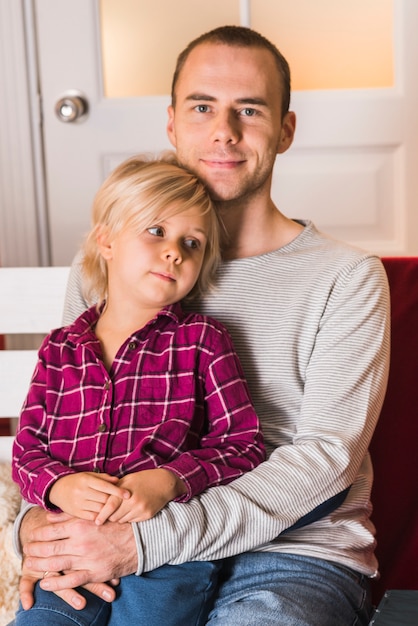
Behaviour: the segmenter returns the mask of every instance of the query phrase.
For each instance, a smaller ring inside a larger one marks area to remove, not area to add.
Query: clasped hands
[[[173,492],[178,479],[172,472],[162,468],[158,468],[129,474],[119,479],[104,473],[82,472],[65,475],[57,480],[50,489],[49,496],[50,503],[69,515],[90,521],[94,521],[97,525],[103,524],[106,520],[123,523],[137,521],[143,521],[152,517],[172,499],[177,496],[177,492]]]
[[[136,545],[130,522],[148,519],[157,513],[166,503],[185,492],[185,484],[174,473],[163,468],[156,468],[127,475],[119,480],[107,475],[88,473],[81,473],[64,476],[57,481],[50,492],[51,502],[62,509],[64,513],[48,513],[37,506],[29,510],[22,521],[21,532],[21,542],[24,555],[20,585],[20,596],[23,608],[28,610],[33,604],[33,594],[35,583],[39,580],[42,588],[54,592],[76,609],[83,609],[86,601],[75,589],[82,586],[109,603],[115,599],[114,586],[118,584],[120,577],[134,573],[137,569],[137,558]]]

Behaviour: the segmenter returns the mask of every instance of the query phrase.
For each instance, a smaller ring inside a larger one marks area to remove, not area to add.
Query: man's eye
[[[158,226],[154,226],[147,229],[147,231],[152,235],[159,237],[165,236],[164,235],[164,231],[162,227]]]
[[[256,110],[252,108],[246,108],[241,111],[241,115],[250,117],[255,115],[256,114]]]
[[[209,111],[209,109],[208,105],[204,104],[200,104],[196,106],[195,109],[198,112],[205,113]]]
[[[184,243],[185,243],[185,246],[191,249],[197,249],[200,247],[200,243],[198,240],[194,239],[186,239]]]

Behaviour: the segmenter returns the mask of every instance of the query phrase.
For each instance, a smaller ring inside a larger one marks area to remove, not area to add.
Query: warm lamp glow
[[[108,97],[127,97],[170,94],[171,80],[178,54],[190,41],[204,32],[223,24],[240,24],[240,0],[212,0],[207,3],[198,3],[194,0],[181,0],[177,3],[170,0],[100,0],[100,12],[104,93]]]
[[[393,48],[393,0],[298,0],[282,0],[276,3],[269,0],[254,0],[251,4],[251,26],[273,41],[288,59],[292,73],[292,89],[297,90],[373,88],[391,87],[394,83]]]
[[[249,0],[247,4],[252,27],[274,42],[287,58],[292,67],[292,90],[378,88],[394,86],[393,39],[393,0]],[[196,0],[183,0],[175,3],[169,0],[100,0],[104,91],[106,97],[127,97],[169,94],[172,74],[177,54],[196,36],[219,25],[240,23],[240,0],[213,0],[209,3],[199,3],[197,8]]]

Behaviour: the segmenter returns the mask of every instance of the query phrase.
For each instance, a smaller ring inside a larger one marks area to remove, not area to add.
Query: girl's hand
[[[91,472],[81,472],[67,475],[66,475],[56,481],[50,490],[49,499],[51,503],[59,508],[64,512],[75,517],[91,521],[95,520],[97,515],[102,509],[103,505],[107,502],[109,497],[117,498],[120,501],[130,498],[130,492],[126,489],[117,485],[119,479],[104,473],[98,474]]]
[[[157,468],[129,474],[120,479],[118,484],[120,488],[124,488],[131,493],[131,498],[123,499],[111,495],[96,518],[96,523],[100,524],[108,519],[113,522],[137,522],[146,520],[151,518],[169,502],[179,496],[187,492],[184,482],[174,473],[164,468]]]

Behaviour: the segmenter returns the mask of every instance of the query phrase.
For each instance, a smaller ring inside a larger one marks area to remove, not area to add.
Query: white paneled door
[[[319,227],[335,236],[386,255],[418,254],[418,79],[414,65],[418,55],[418,3],[414,0],[393,0],[393,25],[395,79],[393,87],[350,90],[316,90],[295,92],[291,103],[298,117],[296,140],[289,152],[278,157],[273,186],[273,197],[280,210],[292,217],[313,219]],[[127,97],[105,97],[102,76],[101,30],[100,3],[94,0],[34,0],[34,24],[36,28],[40,90],[42,99],[45,176],[53,265],[69,264],[89,224],[90,205],[95,192],[109,170],[125,157],[138,152],[156,153],[170,147],[165,130],[169,87],[166,95]],[[229,20],[237,24],[245,18],[250,24],[251,2],[217,2],[219,15],[208,14],[207,29]],[[162,46],[170,32],[176,35],[176,28],[154,27],[156,40],[160,37]],[[179,52],[191,37],[182,37],[170,48]],[[62,120],[77,113],[78,106],[80,117],[72,122]],[[171,53],[167,63],[172,70],[176,54]],[[222,14],[222,6],[227,6],[230,14]],[[124,0],[118,6],[126,8],[129,2]],[[199,28],[193,37],[207,28]]]

